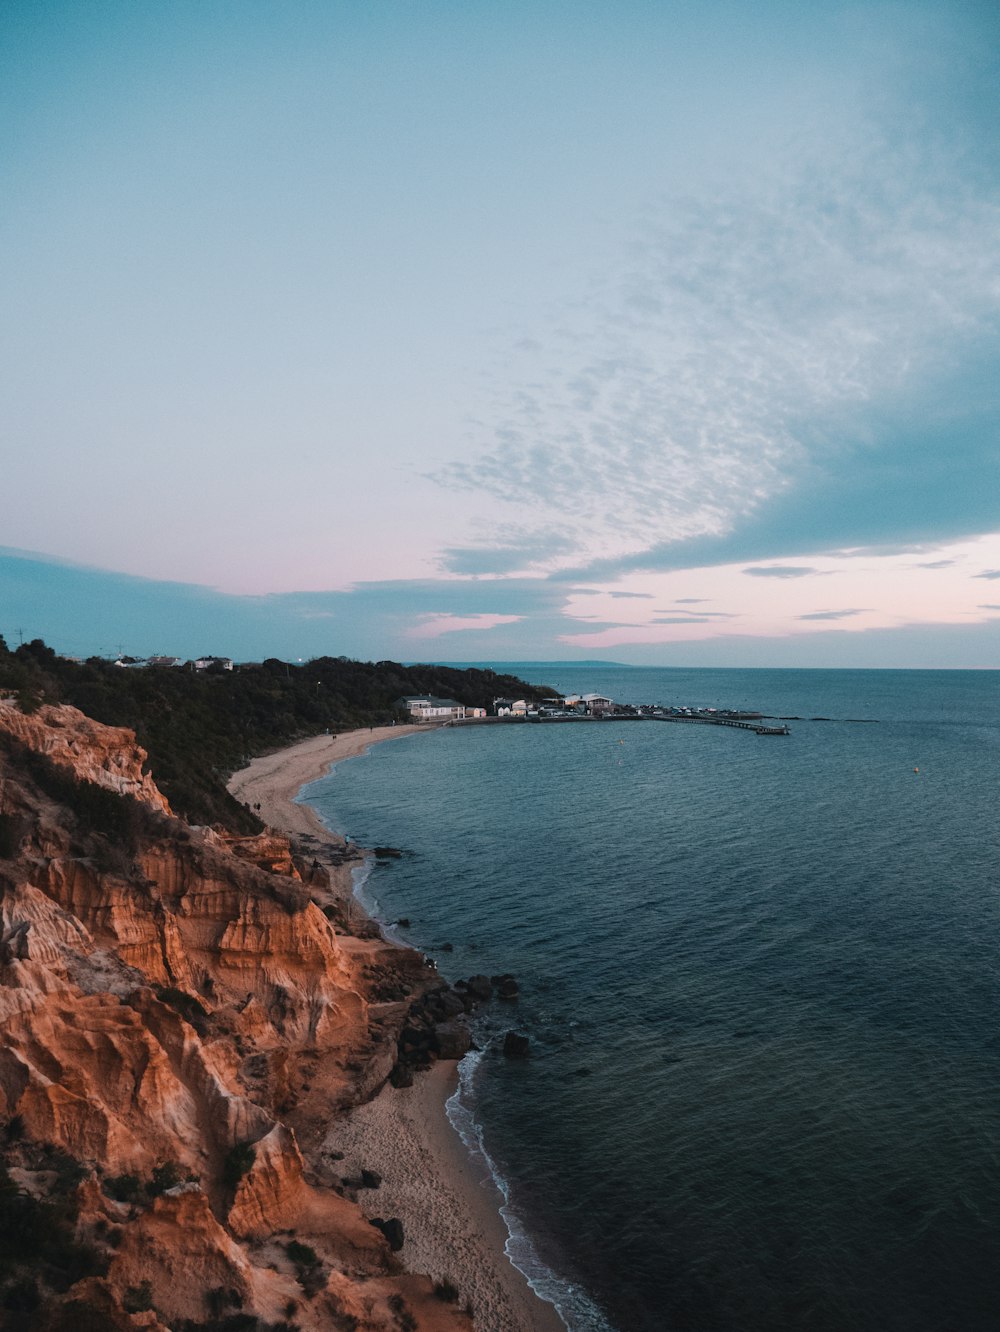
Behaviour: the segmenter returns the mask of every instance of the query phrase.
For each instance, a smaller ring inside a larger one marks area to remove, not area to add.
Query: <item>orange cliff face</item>
[[[20,1192],[0,1191],[0,1207],[43,1208],[69,1187],[76,1244],[90,1256],[63,1280],[36,1275],[37,1324],[58,1327],[60,1310],[84,1306],[111,1328],[205,1322],[235,1308],[303,1329],[468,1329],[468,1316],[435,1296],[429,1279],[404,1274],[383,1237],[348,1199],[327,1186],[319,1149],[331,1116],[377,1090],[392,1071],[408,1007],[399,993],[420,997],[435,983],[417,955],[374,938],[339,934],[301,879],[288,841],[273,834],[238,839],[177,821],[143,765],[146,757],[129,730],[101,726],[70,707],[46,707],[29,717],[0,701],[0,1121],[8,1178]],[[0,1295],[29,1279],[23,1266],[0,1255]]]

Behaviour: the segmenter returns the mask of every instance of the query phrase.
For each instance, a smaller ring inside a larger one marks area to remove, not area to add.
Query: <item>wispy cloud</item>
[[[772,566],[757,566],[744,568],[742,572],[748,576],[784,579],[800,578],[820,574],[820,571],[813,567],[807,566],[789,566],[776,565]]]
[[[857,609],[827,610],[801,614],[795,617],[799,620],[806,621],[833,621],[851,617],[866,613],[864,608]]]
[[[439,557],[440,567],[447,572],[462,575],[502,575],[547,563],[575,549],[575,542],[572,536],[558,529],[535,530],[509,526],[495,531],[490,538],[473,545],[444,548]]]
[[[429,639],[436,638],[448,633],[467,630],[488,630],[503,625],[517,622],[524,617],[516,615],[503,615],[484,613],[461,616],[448,613],[426,615],[418,624],[406,631],[405,636],[414,639]]]
[[[740,618],[739,613],[703,610],[689,611],[674,607],[669,610],[660,607],[659,614],[671,614],[681,617],[696,618],[703,621],[714,619],[727,619]],[[677,622],[683,622],[682,618]]]
[[[991,569],[972,576],[979,579],[994,580],[1000,579],[1000,569]]]
[[[1000,477],[980,412],[996,417],[985,369],[999,344],[1000,214],[988,187],[947,148],[945,129],[934,145],[913,130],[928,114],[911,86],[894,105],[888,95],[879,117],[791,146],[783,159],[696,198],[661,198],[625,263],[581,299],[572,316],[575,342],[539,333],[545,359],[532,350],[532,384],[498,380],[491,425],[471,432],[468,455],[434,474],[443,485],[483,491],[536,511],[572,535],[576,571],[669,566],[680,546],[710,544],[764,522],[761,556],[780,554],[783,538],[801,548],[811,518],[827,544],[927,549],[912,537],[984,532],[983,471],[951,497],[943,484],[941,434],[965,433],[964,445],[995,480]],[[942,417],[931,431],[918,396]],[[553,556],[551,567],[567,567],[570,551]]]

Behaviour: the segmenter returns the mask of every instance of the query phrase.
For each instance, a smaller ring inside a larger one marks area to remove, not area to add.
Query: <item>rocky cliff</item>
[[[416,955],[371,936],[346,934],[315,865],[306,868],[280,836],[235,839],[176,820],[148,772],[132,732],[98,725],[67,706],[45,707],[30,717],[0,701],[0,1243],[0,1325],[12,1328],[328,1329],[468,1329],[469,1318],[426,1278],[405,1273],[383,1234],[366,1222],[319,1152],[330,1118],[378,1089],[398,1067],[400,1039],[441,986]]]

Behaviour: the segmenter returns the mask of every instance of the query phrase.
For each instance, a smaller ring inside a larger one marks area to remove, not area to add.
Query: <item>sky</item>
[[[0,633],[11,643],[39,635],[66,653],[396,658],[406,660],[607,660],[662,665],[1000,667],[1000,9],[971,0],[847,3],[444,0],[233,0],[5,0],[0,9],[0,288]]]

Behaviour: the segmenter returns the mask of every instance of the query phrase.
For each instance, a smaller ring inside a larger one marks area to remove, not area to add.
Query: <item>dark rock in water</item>
[[[465,988],[478,1000],[484,1002],[491,1000],[493,991],[490,979],[484,975],[476,975],[469,978],[465,983]]]
[[[453,943],[447,942],[440,946],[442,952],[450,953],[454,951]]]
[[[439,1024],[435,1030],[438,1056],[443,1059],[460,1059],[471,1049],[471,1035],[464,1023],[452,1022]]]
[[[396,1064],[390,1074],[389,1080],[393,1087],[398,1088],[407,1088],[413,1086],[413,1069],[409,1064],[400,1062]]]
[[[573,1076],[587,1076],[591,1075],[592,1071],[589,1067],[581,1067],[573,1070]]]
[[[505,1036],[503,1046],[503,1055],[509,1059],[526,1059],[530,1053],[530,1039],[526,1036],[509,1030]]]
[[[400,917],[395,923],[396,926],[404,928],[409,928],[411,923],[410,918],[406,917]]]
[[[497,988],[497,994],[499,999],[506,1001],[512,1001],[517,999],[519,994],[519,988],[515,978],[507,976],[500,979]]]
[[[382,1182],[382,1177],[378,1172],[362,1168],[360,1180],[360,1187],[367,1189],[378,1189]]]
[[[403,1223],[397,1218],[384,1219],[380,1218],[373,1218],[369,1223],[381,1231],[387,1240],[392,1251],[397,1252],[403,1247],[404,1239]]]
[[[401,858],[403,852],[397,848],[389,847],[375,847],[374,852],[375,856],[380,859],[393,858]]]

